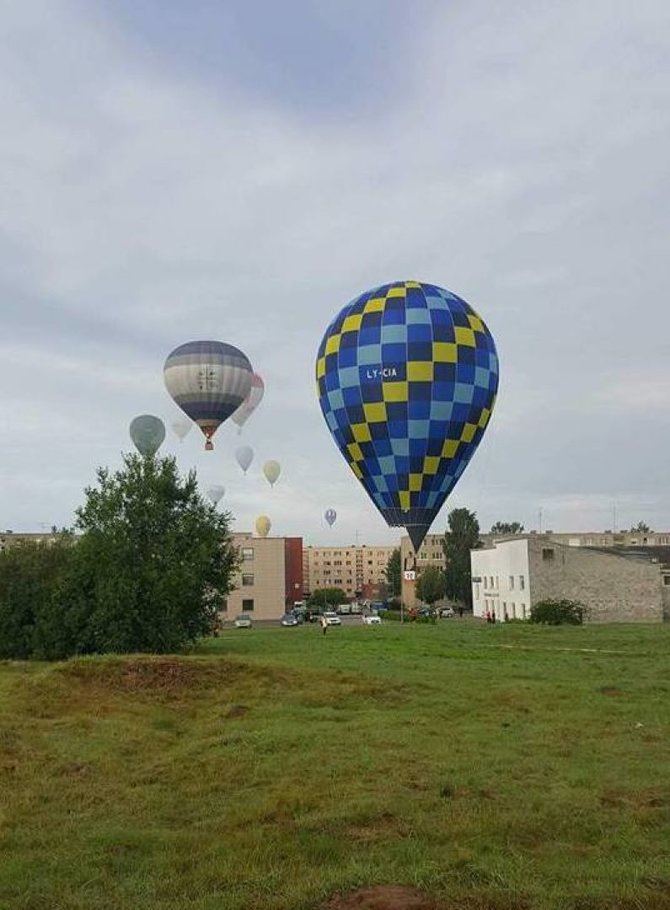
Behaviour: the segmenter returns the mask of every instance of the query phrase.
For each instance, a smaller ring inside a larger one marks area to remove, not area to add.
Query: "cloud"
[[[519,7],[512,15],[490,3],[457,6],[419,2],[409,16],[392,3],[380,30],[378,18],[359,10],[352,26],[346,9],[327,23],[320,4],[288,4],[288,20],[310,10],[296,41],[273,29],[272,5],[262,33],[253,33],[240,3],[226,35],[236,52],[218,69],[204,13],[181,34],[182,14],[175,3],[158,22],[151,3],[94,6],[60,0],[20,6],[6,4],[0,34],[2,204],[0,208],[0,275],[5,383],[0,394],[0,419],[6,441],[2,459],[4,523],[17,528],[41,521],[66,523],[99,462],[117,465],[133,415],[151,410],[168,419],[175,411],[162,386],[162,360],[176,344],[193,337],[221,337],[245,349],[266,380],[267,398],[243,435],[258,451],[258,461],[277,456],[285,467],[281,483],[271,492],[257,473],[242,479],[231,455],[238,437],[224,426],[212,457],[206,457],[193,433],[183,445],[167,442],[185,468],[197,466],[208,483],[223,482],[240,527],[251,527],[256,514],[267,511],[277,532],[303,533],[311,542],[394,541],[329,439],[313,391],[313,359],[322,333],[337,309],[365,288],[403,276],[435,281],[463,294],[491,325],[502,358],[501,394],[491,427],[452,501],[477,509],[483,522],[532,517],[545,501],[567,522],[601,522],[599,497],[629,497],[643,507],[666,473],[667,422],[656,420],[667,388],[666,230],[668,133],[667,76],[657,63],[669,22],[666,4],[647,2],[611,14],[611,3]],[[342,34],[349,36],[350,68],[338,74]],[[339,521],[332,532],[322,524],[324,508],[336,507]],[[670,525],[670,501],[658,495],[659,516]],[[582,496],[578,517],[572,495]]]

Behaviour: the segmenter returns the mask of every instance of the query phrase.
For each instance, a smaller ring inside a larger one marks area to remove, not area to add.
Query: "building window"
[[[254,599],[242,599],[242,610],[245,612],[250,612],[254,610]]]
[[[254,575],[250,574],[242,573],[242,586],[254,586]]]
[[[474,599],[479,601],[480,597],[480,588],[479,584],[475,584],[474,589]]]
[[[663,581],[664,585],[666,586],[670,586],[670,575],[665,575]]]
[[[246,547],[241,549],[242,559],[245,561],[252,561],[254,558],[254,547]]]
[[[525,590],[525,576],[520,574],[519,579],[519,586],[520,590]]]
[[[489,580],[490,580],[490,588],[492,589],[495,587],[494,582],[494,578],[491,576]]]
[[[521,607],[522,615],[522,619],[525,620],[526,618],[526,608],[525,604],[522,604]]]
[[[488,587],[488,579],[485,575],[483,579],[484,589],[486,590]]]
[[[510,574],[509,579],[509,588],[510,590],[514,590],[514,576]]]
[[[542,561],[550,561],[554,560],[555,552],[553,548],[542,548]]]
[[[511,617],[512,619],[516,619],[516,613],[515,602],[511,603]]]

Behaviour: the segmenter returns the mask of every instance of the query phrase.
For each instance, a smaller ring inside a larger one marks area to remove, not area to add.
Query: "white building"
[[[484,616],[487,610],[503,620],[506,614],[510,619],[525,619],[529,617],[531,601],[528,539],[513,539],[497,543],[490,547],[471,551],[471,561],[473,604],[473,616]]]

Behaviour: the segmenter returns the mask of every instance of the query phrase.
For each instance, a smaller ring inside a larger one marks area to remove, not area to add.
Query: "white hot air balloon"
[[[271,523],[270,518],[264,515],[260,515],[256,520],[255,526],[257,533],[260,537],[267,537],[271,528]]]
[[[241,433],[243,426],[258,406],[262,400],[264,395],[264,383],[260,375],[254,373],[252,377],[250,391],[245,399],[236,411],[232,414],[231,419],[238,427],[238,433]]]
[[[207,495],[211,502],[216,506],[221,499],[225,493],[225,487],[221,485],[214,485],[207,490]]]
[[[181,345],[170,353],[164,364],[164,379],[167,390],[175,402],[188,417],[198,425],[206,439],[205,450],[213,449],[212,438],[221,424],[236,411],[246,398],[251,387],[253,369],[246,355],[236,347],[220,341],[193,341]]]
[[[184,439],[188,434],[193,426],[193,422],[191,419],[184,416],[185,417],[179,417],[171,422],[171,427],[176,436],[179,438],[182,443]]]
[[[266,479],[267,479],[271,486],[274,486],[280,475],[281,471],[281,465],[275,460],[267,460],[263,466],[263,472]]]
[[[335,510],[330,508],[324,512],[324,517],[329,526],[332,527],[336,520],[337,514]]]
[[[235,458],[245,474],[252,462],[254,457],[253,449],[249,446],[239,446],[235,451]]]

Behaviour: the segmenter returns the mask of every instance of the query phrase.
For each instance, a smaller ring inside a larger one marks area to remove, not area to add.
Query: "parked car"
[[[335,612],[331,611],[327,611],[323,613],[323,617],[325,618],[327,625],[341,625],[341,620],[339,616]]]
[[[383,612],[387,610],[387,606],[386,602],[380,601],[374,601],[376,602],[371,602],[370,606],[370,610],[374,613],[378,613]]]
[[[291,613],[287,613],[282,616],[280,622],[282,626],[287,627],[294,627],[299,625],[299,620],[295,615]]]
[[[435,619],[437,616],[437,611],[433,607],[427,606],[423,606],[417,610],[416,618],[420,618]]]
[[[352,603],[351,606],[351,613],[354,614],[361,614],[362,612],[362,606],[358,603]]]
[[[251,617],[247,614],[240,614],[235,617],[234,624],[234,628],[252,628],[252,621]]]
[[[452,606],[448,606],[443,608],[439,612],[439,617],[443,619],[454,618],[456,614]]]
[[[364,624],[369,625],[376,625],[382,623],[380,616],[376,614],[369,614],[362,617]]]
[[[337,612],[341,615],[349,615],[351,612],[351,605],[348,603],[344,603],[337,606]]]

